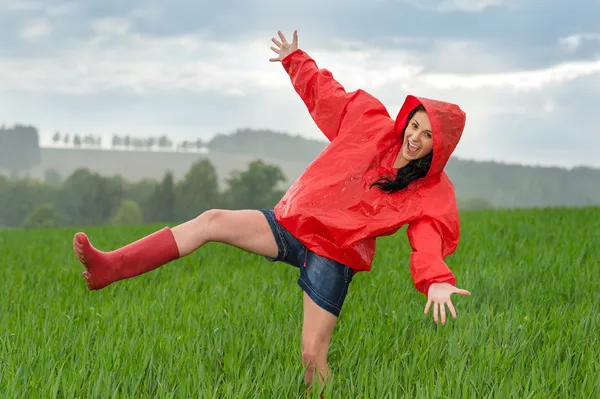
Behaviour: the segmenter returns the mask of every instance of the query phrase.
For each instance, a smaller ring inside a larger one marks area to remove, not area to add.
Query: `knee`
[[[228,221],[228,215],[233,211],[220,209],[210,209],[203,212],[194,219],[194,226],[196,231],[203,236],[205,242],[216,241],[223,241],[224,230],[226,232],[229,224]]]
[[[211,221],[220,217],[226,211],[221,209],[210,209],[203,212],[195,218],[197,219],[195,220],[200,220],[205,222],[210,221]]]
[[[222,220],[224,216],[227,211],[220,209],[210,209],[203,212],[195,218],[194,222],[200,227],[204,229],[210,228],[211,225],[219,224],[219,220]]]
[[[302,344],[302,361],[304,365],[308,364],[310,368],[315,366],[315,364],[319,362],[322,356],[322,350],[323,352],[322,345],[316,340],[304,340]]]

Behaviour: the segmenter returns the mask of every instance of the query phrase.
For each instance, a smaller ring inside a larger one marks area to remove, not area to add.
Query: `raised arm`
[[[272,40],[279,48],[270,48],[280,56],[270,59],[271,62],[281,62],[289,76],[295,90],[300,96],[315,123],[327,138],[332,141],[338,136],[342,122],[347,119],[363,119],[359,122],[364,122],[364,118],[383,117],[389,118],[389,114],[381,102],[363,90],[357,90],[353,92],[346,92],[342,85],[334,79],[332,73],[325,69],[319,69],[315,61],[303,50],[298,49],[298,40],[297,31],[294,31],[293,41],[290,45],[281,32],[278,32],[281,41],[274,38]]]

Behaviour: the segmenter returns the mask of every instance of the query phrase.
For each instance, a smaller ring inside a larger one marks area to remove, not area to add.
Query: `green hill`
[[[600,169],[581,167],[570,169],[552,167],[532,166],[463,160],[453,156],[445,169],[455,185],[458,196],[463,199],[484,199],[498,207],[528,207],[600,205]],[[278,158],[281,162],[297,161],[309,164],[328,143],[324,141],[308,140],[300,137],[264,130],[256,130],[242,129],[230,135],[218,135],[206,145],[210,149],[234,154],[251,154],[256,157]]]

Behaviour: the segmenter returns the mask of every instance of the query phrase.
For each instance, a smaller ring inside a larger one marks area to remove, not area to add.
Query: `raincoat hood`
[[[412,110],[419,105],[423,105],[430,120],[432,128],[433,150],[433,157],[430,169],[427,176],[437,175],[443,171],[451,155],[454,151],[461,137],[465,126],[466,116],[459,106],[451,103],[410,95],[408,95],[399,112],[395,122],[395,130],[399,137],[404,137],[404,130],[408,117]]]

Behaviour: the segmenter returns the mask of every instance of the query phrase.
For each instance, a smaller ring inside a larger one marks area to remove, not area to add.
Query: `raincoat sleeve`
[[[413,251],[410,256],[410,269],[414,285],[416,289],[425,295],[428,295],[428,291],[431,284],[435,282],[447,282],[456,286],[456,278],[443,259],[448,255],[453,252],[456,247],[456,240],[445,241],[443,235],[444,230],[438,222],[429,218],[424,218],[410,223],[407,229],[407,234],[410,245]]]
[[[318,127],[328,139],[331,142],[338,136],[342,122],[346,119],[353,119],[353,123],[363,123],[375,116],[390,118],[388,113],[383,104],[374,97],[362,90],[351,92],[346,92],[342,85],[336,81],[327,69],[319,69],[316,63],[307,53],[299,49],[290,54],[282,60],[282,65],[289,76],[295,90],[300,96]]]

